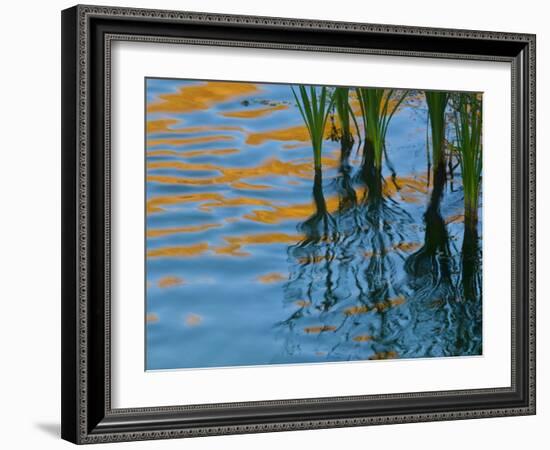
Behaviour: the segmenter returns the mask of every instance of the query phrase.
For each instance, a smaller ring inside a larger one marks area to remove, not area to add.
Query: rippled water
[[[481,223],[476,231],[463,226],[463,199],[459,169],[455,170],[440,200],[434,201],[427,163],[427,112],[422,96],[413,91],[391,121],[387,138],[387,159],[378,196],[361,169],[361,154],[358,141],[347,158],[341,158],[340,143],[326,139],[323,145],[323,171],[315,173],[309,137],[288,85],[147,79],[146,268],[147,272],[146,319],[146,369],[159,369],[470,355],[481,355]]]

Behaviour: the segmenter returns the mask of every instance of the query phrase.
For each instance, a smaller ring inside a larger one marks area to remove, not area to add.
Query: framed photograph
[[[76,444],[535,414],[535,35],[89,6],[76,6],[62,12],[62,437]]]

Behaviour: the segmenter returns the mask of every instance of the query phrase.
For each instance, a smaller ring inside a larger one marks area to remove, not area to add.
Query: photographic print
[[[82,444],[529,415],[536,414],[536,116],[536,38],[535,34],[459,29],[82,5],[62,11],[61,118],[62,175],[61,386],[61,438]]]
[[[341,362],[415,358],[473,356],[482,355],[482,93],[354,86],[322,86],[252,82],[145,78],[145,166],[146,370]]]

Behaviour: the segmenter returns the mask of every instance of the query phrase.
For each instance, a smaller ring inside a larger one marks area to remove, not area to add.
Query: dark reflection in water
[[[349,360],[470,355],[481,354],[481,279],[479,242],[476,229],[465,229],[461,255],[451,244],[445,222],[441,215],[440,204],[443,194],[444,180],[436,180],[424,216],[424,239],[419,249],[406,257],[407,250],[415,247],[406,240],[411,226],[415,225],[414,218],[383,194],[382,183],[398,183],[395,179],[387,181],[373,175],[373,168],[364,165],[353,182],[350,168],[344,160],[335,183],[339,199],[339,209],[333,216],[326,211],[321,174],[316,174],[313,195],[316,213],[299,226],[307,238],[289,248],[290,279],[285,288],[285,300],[290,303],[302,298],[301,308],[279,325],[285,329],[287,358],[292,361],[303,359],[303,353],[321,355],[330,360]],[[367,188],[359,199],[354,186],[362,184]],[[308,334],[318,335],[318,339],[306,339]]]
[[[460,175],[454,172],[451,187],[443,168],[430,178],[426,163],[426,110],[415,92],[397,113],[388,133],[384,167],[377,169],[368,157],[369,141],[324,142],[322,170],[314,170],[310,148],[288,86],[255,84],[232,95],[230,84],[206,86],[198,108],[188,101],[182,114],[156,107],[146,116],[150,126],[147,162],[147,369],[158,369],[475,355],[482,354],[481,222],[465,228]],[[202,83],[177,80],[153,80],[148,89],[149,103],[191,85],[198,93]],[[230,142],[201,138],[229,134]],[[194,137],[193,145],[176,143],[184,137]]]

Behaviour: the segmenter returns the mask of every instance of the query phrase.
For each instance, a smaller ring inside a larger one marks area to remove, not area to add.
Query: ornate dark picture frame
[[[62,12],[62,437],[76,444],[351,426],[535,414],[535,36],[528,34],[442,29],[320,21],[89,6],[76,6]],[[512,273],[512,385],[503,388],[321,398],[222,404],[120,409],[111,408],[110,299],[110,47],[114,40],[197,44],[409,56],[510,62],[512,67]]]

